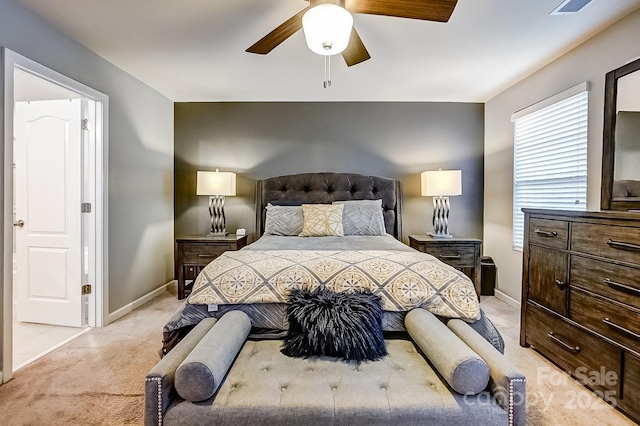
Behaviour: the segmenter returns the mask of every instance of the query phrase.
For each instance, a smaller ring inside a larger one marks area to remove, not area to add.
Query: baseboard
[[[495,297],[500,300],[515,308],[519,310],[521,309],[521,303],[506,294],[502,292],[497,289],[495,289]]]
[[[113,312],[108,314],[108,323],[111,323],[140,307],[141,306],[157,297],[166,291],[169,286],[176,285],[177,281],[173,280],[152,291],[130,303],[120,308]]]

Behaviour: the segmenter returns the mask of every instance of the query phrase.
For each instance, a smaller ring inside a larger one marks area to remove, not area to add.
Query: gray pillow
[[[345,236],[354,235],[365,235],[370,236],[385,235],[386,233],[384,222],[382,206],[382,199],[376,200],[361,200],[339,201],[334,202],[334,204],[344,204],[343,219],[343,230]]]
[[[176,370],[174,383],[176,391],[183,399],[194,402],[206,400],[212,396],[221,384],[230,367],[243,345],[251,329],[251,321],[245,313],[240,311],[232,311],[223,315],[187,356]]]
[[[301,206],[275,206],[269,203],[266,207],[265,232],[263,232],[267,235],[296,236],[302,232],[304,219],[302,208]]]
[[[464,394],[477,394],[483,391],[488,385],[490,373],[487,363],[434,315],[423,308],[415,308],[405,316],[405,326],[410,336],[442,376],[457,393]]]

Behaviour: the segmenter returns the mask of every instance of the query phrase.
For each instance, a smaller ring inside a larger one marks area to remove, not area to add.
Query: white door
[[[14,227],[16,242],[17,274],[17,319],[21,321],[70,326],[82,326],[82,310],[81,277],[82,272],[81,243],[81,165],[82,156],[81,99],[44,101],[16,102],[14,113],[15,144],[14,153],[16,183],[15,190],[16,213]]]

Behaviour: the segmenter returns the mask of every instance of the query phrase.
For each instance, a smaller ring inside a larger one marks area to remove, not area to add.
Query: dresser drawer
[[[526,320],[526,333],[527,341],[543,354],[547,356],[562,368],[570,372],[581,381],[594,389],[614,391],[616,395],[620,395],[620,380],[598,380],[601,374],[588,374],[592,372],[602,372],[601,367],[607,372],[613,372],[617,378],[621,377],[620,367],[622,354],[621,350],[529,303],[527,307]]]
[[[571,247],[572,251],[600,256],[611,259],[640,265],[640,228],[597,224],[579,223],[575,223],[572,230]]]
[[[575,288],[571,288],[570,292],[569,311],[569,315],[571,319],[635,351],[640,352],[640,312],[635,312],[631,309],[626,309],[600,299],[590,294]]]
[[[194,264],[198,265],[207,264],[226,251],[230,250],[234,250],[234,245],[230,243],[228,244],[218,244],[212,245],[199,244],[195,245],[184,245],[184,264]]]
[[[475,246],[472,244],[467,245],[457,244],[451,244],[451,245],[444,243],[445,244],[432,245],[428,247],[427,252],[443,262],[456,268],[474,267],[476,258],[475,253]]]
[[[568,245],[568,233],[569,225],[568,221],[533,218],[530,220],[529,231],[529,242],[543,245],[560,249],[567,249]]]
[[[640,309],[640,270],[638,269],[595,260],[575,255],[571,259],[571,285],[576,286]]]

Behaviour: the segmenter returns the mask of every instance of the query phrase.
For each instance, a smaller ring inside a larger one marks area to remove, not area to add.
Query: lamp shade
[[[209,195],[232,196],[236,196],[236,174],[231,172],[219,172],[217,169],[215,172],[205,171],[197,171],[197,182],[196,195]]]
[[[345,9],[335,4],[327,3],[322,3],[310,9],[303,15],[302,22],[305,38],[308,46],[314,53],[325,56],[338,54],[345,50],[348,45],[353,25],[353,16]]]
[[[421,192],[423,196],[452,196],[461,195],[462,193],[461,170],[438,170],[436,171],[426,171],[421,174]]]

